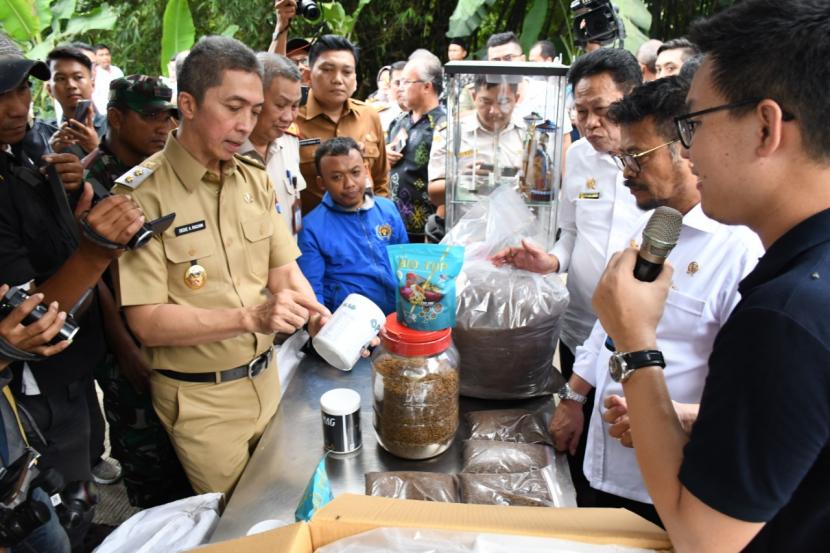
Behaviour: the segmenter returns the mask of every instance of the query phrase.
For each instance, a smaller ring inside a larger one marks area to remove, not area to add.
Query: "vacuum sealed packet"
[[[371,472],[365,474],[365,489],[366,495],[392,498],[455,503],[460,502],[456,475],[440,473],[399,471],[400,472]]]
[[[461,271],[464,261],[464,248],[460,246],[451,246],[436,244],[403,244],[390,246],[386,249],[397,281],[398,290],[396,301],[398,321],[411,329],[427,331],[437,331],[455,326],[456,306],[456,278]]]
[[[459,485],[463,502],[469,504],[477,504],[556,507],[549,482],[551,477],[544,473],[548,468],[519,473],[501,474],[458,474]]]
[[[534,411],[523,409],[508,409],[473,411],[466,413],[465,417],[470,429],[469,439],[476,440],[498,440],[496,441],[552,445],[552,440],[548,428],[548,414],[553,411],[552,401]]]
[[[525,472],[542,468],[555,462],[555,454],[554,449],[546,445],[517,443],[486,440],[466,440],[463,445],[463,473],[486,473],[493,474]]]

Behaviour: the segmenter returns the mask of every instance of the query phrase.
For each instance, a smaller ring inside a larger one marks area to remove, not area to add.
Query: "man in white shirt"
[[[609,117],[621,126],[621,148],[617,160],[624,169],[625,183],[641,209],[650,210],[660,206],[670,206],[684,215],[679,240],[668,259],[676,269],[664,314],[657,328],[657,342],[668,362],[664,373],[670,396],[674,400],[681,423],[693,421],[708,371],[708,356],[716,335],[739,300],[738,284],[752,269],[763,252],[760,239],[747,228],[727,226],[706,217],[700,206],[700,193],[689,160],[683,157],[673,117],[684,113],[688,82],[675,76],[644,84],[609,109]],[[583,402],[589,391],[595,387],[596,394],[591,414],[583,470],[592,487],[597,490],[593,506],[627,508],[655,522],[660,522],[643,482],[633,450],[608,434],[608,425],[603,422],[604,402],[608,396],[623,396],[622,385],[610,379],[608,368],[612,352],[605,345],[607,334],[598,321],[586,342],[577,349],[573,372],[550,427],[557,449],[575,451],[583,429]],[[631,241],[637,244],[651,213],[644,214]]]
[[[112,65],[111,53],[109,47],[104,44],[97,44],[94,50],[96,67],[94,88],[92,98],[94,105],[99,113],[106,113],[109,99],[109,86],[111,81],[124,76],[123,71],[116,66]]]
[[[302,226],[300,192],[307,187],[299,168],[299,142],[294,124],[301,100],[301,73],[293,62],[282,55],[262,52],[257,55],[264,68],[263,84],[265,101],[255,127],[250,136],[240,149],[240,153],[261,162],[265,167],[276,192],[278,203],[276,208],[285,221],[295,240]]]

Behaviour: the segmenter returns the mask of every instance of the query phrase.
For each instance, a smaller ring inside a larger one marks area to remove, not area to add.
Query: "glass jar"
[[[373,423],[379,444],[390,453],[403,458],[416,460],[434,457],[444,452],[452,444],[459,421],[459,357],[451,339],[451,329],[436,331],[417,331],[399,324],[396,313],[387,316],[386,326],[381,332],[381,344],[372,355],[372,379],[374,402]]]

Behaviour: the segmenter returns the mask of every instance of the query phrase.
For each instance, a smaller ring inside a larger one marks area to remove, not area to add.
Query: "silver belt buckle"
[[[269,365],[272,349],[269,349],[268,351],[256,357],[248,363],[247,368],[248,378],[254,378]]]

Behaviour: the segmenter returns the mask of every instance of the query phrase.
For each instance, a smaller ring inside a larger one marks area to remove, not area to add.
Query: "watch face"
[[[619,354],[615,352],[609,359],[609,372],[612,379],[616,382],[620,382],[623,374],[625,362]]]

